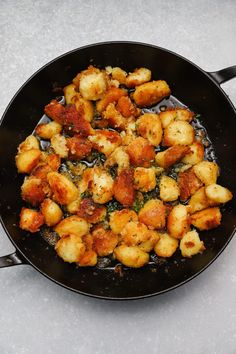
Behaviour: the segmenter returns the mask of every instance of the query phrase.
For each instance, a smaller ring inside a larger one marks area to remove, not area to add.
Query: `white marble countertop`
[[[78,295],[56,285],[28,266],[11,267],[0,270],[0,354],[16,354],[67,353],[74,354],[107,353],[116,354],[120,353],[133,354],[151,353],[208,354],[236,354],[236,237],[230,244],[218,259],[205,271],[191,282],[169,293],[153,298],[131,302],[114,302],[97,300]],[[176,52],[186,57],[207,71],[213,71],[236,64],[236,4],[235,0],[195,0],[163,1],[159,0],[137,1],[114,0],[106,1],[47,0],[43,1],[23,0],[0,0],[0,115],[2,114],[12,96],[27,78],[43,65],[55,57],[69,50],[86,44],[109,40],[134,40],[158,45]],[[0,232],[0,256],[13,252],[13,248],[1,227]],[[236,80],[232,80],[222,86],[236,106]]]

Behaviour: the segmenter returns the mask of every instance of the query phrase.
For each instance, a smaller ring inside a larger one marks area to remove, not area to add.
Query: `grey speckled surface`
[[[0,270],[0,354],[81,353],[113,353],[139,354],[146,353],[236,354],[236,237],[213,265],[193,281],[170,293],[154,298],[132,302],[105,302],[77,295],[57,286],[28,266],[20,266]],[[74,0],[60,1],[1,0],[0,5],[0,114],[2,114],[10,99],[23,82],[36,70],[53,58],[76,47],[95,42],[109,40],[133,40],[147,42],[168,48],[190,59],[204,69],[212,71],[236,64],[236,4],[235,0],[143,1],[78,1]],[[15,251],[1,228],[0,233],[0,255]],[[222,86],[232,100],[236,105],[236,81],[232,80]]]

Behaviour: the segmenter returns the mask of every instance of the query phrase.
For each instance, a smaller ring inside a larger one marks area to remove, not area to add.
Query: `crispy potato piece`
[[[150,168],[137,167],[134,171],[134,187],[136,190],[140,190],[142,192],[147,192],[153,190],[156,186],[156,175],[155,170],[154,168]]]
[[[148,263],[149,259],[149,254],[143,251],[137,246],[130,246],[123,245],[119,246],[114,249],[114,254],[117,259],[123,264],[129,267],[135,268],[139,268],[143,266]]]
[[[171,108],[159,113],[159,115],[164,130],[171,122],[176,121],[184,121],[191,122],[192,119],[194,115],[194,113],[187,109],[183,108]]]
[[[151,106],[157,103],[163,99],[164,98],[170,95],[171,92],[169,87],[166,81],[160,80],[156,81],[154,81],[142,84],[142,85],[136,87],[135,91],[133,95],[133,98],[136,104],[141,107]]]
[[[116,178],[114,182],[114,196],[117,201],[118,201],[125,207],[131,206],[133,204],[135,197],[134,183],[133,170],[129,169],[125,169],[120,172],[120,173]]]
[[[180,194],[180,191],[177,183],[173,178],[164,175],[164,176],[161,177],[160,184],[159,189],[160,187],[160,199],[166,202],[169,202],[177,200]]]
[[[138,216],[140,222],[146,224],[148,227],[156,229],[161,229],[165,227],[166,221],[166,211],[167,213],[166,207],[161,200],[157,199],[150,199],[143,207],[139,212]]]
[[[22,152],[17,155],[16,156],[15,160],[16,162],[16,166],[19,174],[20,173],[30,173],[38,163],[40,161],[41,155],[41,151],[38,149],[32,148],[32,149],[25,151]]]
[[[21,187],[21,195],[23,200],[29,203],[34,206],[36,206],[41,203],[50,192],[50,190],[48,184],[44,181],[37,177],[31,176],[27,178],[25,178],[24,182]]]
[[[66,205],[66,207],[67,211],[71,214],[77,214],[78,209],[79,211],[81,201],[81,197],[79,195],[78,198],[73,201],[70,203]]]
[[[59,168],[61,163],[61,159],[59,155],[57,154],[52,153],[50,154],[46,154],[46,155],[43,160],[46,164],[48,164],[50,168],[54,171],[57,171]]]
[[[54,229],[60,237],[64,236],[65,235],[75,235],[81,238],[82,236],[87,234],[89,231],[89,226],[88,222],[84,219],[78,216],[74,215],[67,217],[61,221],[56,225]]]
[[[94,203],[94,201],[90,198],[85,198],[81,200],[79,207],[77,211],[77,215],[80,217],[84,218],[87,222],[92,223],[97,223],[103,221],[106,215],[106,208],[105,206]]]
[[[192,195],[202,186],[202,182],[201,181],[196,175],[194,172],[193,168],[189,168],[183,172],[180,172],[178,178],[178,182],[180,190],[180,197],[181,201],[185,201],[186,200]]]
[[[60,257],[66,262],[72,263],[75,262],[79,262],[81,257],[84,255],[85,251],[85,246],[82,242],[80,236],[72,234],[67,234],[62,236],[62,237],[57,243],[55,247],[55,249],[59,257]]]
[[[216,204],[218,203],[211,202],[206,195],[205,191],[205,187],[202,187],[196,191],[191,197],[188,203],[189,207],[189,212],[192,214],[196,212],[207,208],[210,206],[218,205]]]
[[[39,212],[35,210],[23,207],[21,210],[20,215],[20,221],[19,225],[21,229],[34,233],[38,231],[43,224],[44,223],[44,219],[43,215]]]
[[[47,174],[50,172],[52,172],[52,169],[47,163],[41,162],[40,163],[39,162],[33,170],[32,169],[31,176],[32,176],[36,177],[44,181],[47,181]]]
[[[40,149],[39,142],[35,136],[33,135],[29,135],[18,147],[17,152],[18,150],[18,154],[19,154],[26,151],[33,149]]]
[[[120,144],[121,146],[121,138],[118,132],[106,130],[99,130],[99,129],[94,132],[94,135],[89,136],[88,138],[91,143],[92,143],[94,148],[108,157]]]
[[[139,137],[135,139],[128,145],[126,152],[127,151],[128,155],[129,153],[130,161],[134,166],[149,167],[155,158],[155,152],[153,146],[145,139],[141,137]]]
[[[147,231],[148,235],[148,239],[145,241],[140,243],[138,246],[142,251],[147,252],[151,252],[156,244],[157,244],[160,238],[159,233],[153,230],[149,230]]]
[[[97,263],[97,255],[95,251],[91,250],[86,250],[84,254],[80,257],[78,265],[81,267],[90,266],[95,266]]]
[[[202,143],[197,141],[196,141],[191,145],[189,147],[191,151],[185,155],[183,159],[182,160],[183,163],[194,165],[202,161],[204,157],[204,147]]]
[[[219,169],[217,164],[215,162],[205,161],[205,160],[193,166],[193,170],[196,176],[207,186],[213,184],[215,184],[219,173]]]
[[[137,128],[138,134],[145,138],[149,141],[149,143],[155,146],[157,146],[161,143],[163,131],[162,132],[162,127],[160,119],[158,115],[153,113],[146,113],[142,115],[141,115],[137,121],[136,124],[137,124]]]
[[[114,103],[118,102],[119,98],[123,96],[127,96],[127,94],[128,94],[126,90],[114,87],[109,88],[106,93],[102,99],[96,102],[96,108],[99,113],[103,112],[110,103]]]
[[[104,167],[110,167],[116,165],[118,166],[117,173],[120,174],[122,170],[127,169],[128,169],[130,165],[129,156],[126,152],[124,147],[123,146],[119,146],[111,153],[107,159],[104,164]]]
[[[145,68],[137,68],[139,69],[135,69],[134,72],[130,73],[129,74],[126,79],[126,86],[129,88],[134,88],[134,87],[145,83],[151,80],[151,72],[149,69]]]
[[[169,148],[164,151],[160,152],[157,153],[155,159],[158,165],[166,169],[167,169],[174,164],[178,162],[188,153],[189,153],[190,149],[188,146],[180,145],[175,145]]]
[[[54,135],[59,134],[61,133],[62,129],[62,125],[58,123],[55,121],[51,121],[51,122],[44,124],[40,124],[36,127],[35,131],[38,136],[43,139],[51,139]]]
[[[126,118],[133,117],[131,116],[135,117],[139,116],[141,112],[140,109],[136,108],[129,97],[127,96],[121,96],[118,101],[116,107],[119,112]]]
[[[105,68],[107,73],[112,75],[112,79],[117,80],[120,84],[124,84],[126,83],[126,79],[127,73],[119,67],[113,67],[109,66]]]
[[[54,98],[49,104],[45,106],[44,110],[46,115],[53,120],[59,123],[59,124],[63,124],[64,123],[64,119],[65,107],[60,103],[56,100]]]
[[[219,208],[218,207],[214,207],[212,208],[208,208],[195,213],[191,215],[191,224],[193,225],[200,230],[209,230],[217,227],[220,225],[222,216]]]
[[[174,254],[178,247],[178,241],[177,239],[172,237],[167,233],[162,233],[164,234],[159,234],[160,239],[157,243],[154,248],[155,253],[160,257],[170,257]]]
[[[92,143],[87,139],[76,135],[71,138],[67,138],[66,143],[66,145],[69,151],[68,154],[70,160],[80,160],[84,158],[91,152],[92,148]]]
[[[57,154],[62,158],[67,158],[68,156],[68,150],[69,150],[67,146],[67,141],[64,135],[58,134],[54,135],[53,135],[51,139],[51,146],[55,152]]]
[[[208,199],[212,202],[216,204],[222,203],[226,203],[232,199],[233,197],[232,193],[226,188],[220,185],[216,184],[210,184],[212,185],[208,185],[205,189],[205,193]]]
[[[93,168],[92,176],[91,189],[92,193],[92,197],[94,202],[99,204],[103,204],[107,202],[112,199],[113,195],[113,190],[114,182],[112,178],[109,173],[108,173],[104,170],[98,167]]]
[[[181,253],[183,257],[189,257],[189,258],[199,253],[202,253],[205,249],[203,241],[201,241],[197,232],[198,231],[193,230],[186,233],[183,237],[180,242],[180,247]]]
[[[40,209],[44,217],[45,223],[48,226],[53,226],[60,222],[62,218],[63,214],[63,213],[60,207],[55,202],[48,198],[41,203]]]
[[[126,224],[121,232],[122,240],[127,246],[134,246],[138,245],[143,242],[147,241],[150,237],[147,226],[144,224],[137,221],[131,221]]]
[[[122,130],[124,130],[127,124],[127,120],[116,108],[114,103],[109,103],[105,110],[102,113],[102,117],[106,120],[108,121],[108,125],[111,127]]]
[[[136,213],[132,210],[127,209],[123,209],[121,210],[112,212],[110,215],[110,219],[109,224],[112,231],[117,234],[120,234],[121,232],[124,228],[127,223],[131,221],[138,221],[138,217]]]
[[[190,145],[193,143],[195,134],[194,135],[194,130],[192,126],[187,122],[185,121],[175,121],[171,123],[164,129],[163,144],[164,146],[183,145]]]
[[[93,240],[93,249],[99,256],[104,257],[102,256],[107,256],[112,253],[118,243],[118,236],[110,230],[106,230],[102,227],[99,227],[92,232]]]
[[[190,216],[189,218],[187,207],[181,204],[177,204],[179,205],[174,206],[169,215],[167,221],[167,226],[168,234],[172,237],[179,239],[181,239],[186,232],[190,229]]]
[[[134,122],[129,122],[131,123],[128,123],[125,131],[121,131],[120,134],[121,139],[122,137],[122,145],[126,146],[133,142],[137,137],[136,130],[136,126]]]
[[[90,124],[85,118],[84,110],[77,111],[76,106],[74,105],[69,105],[65,107],[63,126],[64,126],[64,131],[69,135],[79,134],[80,136],[85,138],[89,136],[91,133],[92,135],[94,131]]]
[[[66,177],[57,172],[51,172],[47,174],[47,179],[53,194],[53,199],[58,203],[62,205],[65,205],[70,203],[77,199],[78,195],[78,190],[74,184]]]

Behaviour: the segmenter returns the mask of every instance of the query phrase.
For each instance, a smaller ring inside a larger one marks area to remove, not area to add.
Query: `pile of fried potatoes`
[[[16,165],[19,173],[27,174],[21,188],[22,198],[29,206],[23,207],[20,214],[20,228],[35,234],[43,224],[59,236],[55,248],[57,254],[66,262],[74,262],[79,266],[96,266],[99,257],[111,256],[126,266],[138,268],[143,266],[149,262],[149,252],[154,251],[158,257],[171,257],[179,248],[183,257],[191,257],[205,250],[204,242],[200,239],[198,231],[209,230],[220,225],[222,216],[220,206],[232,199],[232,192],[217,183],[219,168],[217,164],[204,158],[205,154],[204,145],[191,124],[195,114],[188,109],[177,107],[162,111],[158,114],[145,112],[172,92],[164,80],[151,80],[152,74],[148,68],[138,68],[129,74],[118,67],[107,67],[103,70],[90,66],[75,77],[72,83],[64,88],[65,105],[53,99],[45,108],[45,112],[49,119],[48,123],[38,124],[34,134],[30,135],[19,145],[16,157]],[[48,141],[47,149],[41,148],[40,140]],[[176,178],[169,172],[174,169]]]

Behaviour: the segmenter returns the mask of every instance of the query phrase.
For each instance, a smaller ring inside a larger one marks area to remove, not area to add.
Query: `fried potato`
[[[134,171],[134,188],[142,192],[147,192],[153,190],[156,186],[156,176],[155,169],[153,168],[136,167]]]
[[[24,173],[29,174],[39,162],[41,157],[41,151],[38,149],[32,148],[32,149],[24,151],[16,155],[15,162],[16,160],[16,166],[19,174],[20,173]]]
[[[52,200],[48,198],[42,202],[40,206],[41,212],[43,214],[45,222],[46,225],[50,227],[51,226],[53,226],[59,223],[61,220],[63,216],[63,213],[61,209],[58,204],[57,204]]]
[[[79,211],[81,201],[81,197],[79,195],[78,198],[66,205],[66,207],[67,211],[71,214],[77,214],[78,209]]]
[[[117,171],[118,175],[122,172],[122,170],[128,169],[130,165],[129,156],[126,152],[124,147],[122,146],[118,147],[109,155],[109,156],[105,162],[104,167],[110,167],[115,165],[119,166],[118,167]]]
[[[21,229],[34,233],[38,231],[43,224],[44,223],[44,219],[43,215],[39,212],[35,210],[23,207],[21,210],[20,215],[20,221],[19,225]]]
[[[123,264],[129,267],[135,268],[139,268],[143,266],[148,263],[149,259],[149,254],[143,251],[137,246],[130,246],[123,245],[116,247],[114,250],[114,254],[117,259]]]
[[[187,207],[181,204],[177,204],[179,205],[174,206],[169,215],[168,214],[167,225],[168,234],[172,237],[179,239],[181,239],[186,232],[190,229],[190,216],[189,218]]]
[[[135,139],[128,145],[127,150],[126,150],[129,155],[130,159],[130,162],[135,166],[145,167],[149,167],[154,160],[155,158],[155,152],[153,146],[145,139],[141,137],[139,137]]]
[[[118,132],[106,130],[96,130],[93,135],[89,136],[88,138],[91,143],[92,143],[94,148],[105,155],[107,158],[120,144],[121,146],[121,138]]]
[[[138,246],[142,251],[146,252],[150,252],[152,251],[154,247],[157,243],[159,241],[160,237],[158,233],[159,232],[157,232],[153,230],[148,230],[147,233],[148,233],[148,237],[146,241],[140,243]]]
[[[194,130],[192,126],[187,122],[185,121],[175,121],[171,123],[164,129],[163,144],[164,146],[183,145],[190,145],[193,143],[195,134],[194,135]]]
[[[51,172],[47,174],[47,179],[51,189],[53,195],[52,198],[58,203],[62,205],[65,205],[70,203],[77,199],[78,195],[78,190],[74,184],[68,178],[61,174],[57,172]]]
[[[194,230],[186,233],[183,237],[180,242],[180,247],[181,253],[183,257],[191,257],[196,254],[201,253],[205,250],[205,247],[203,241],[200,240],[198,233]]]
[[[134,122],[129,122],[131,123],[128,123],[125,131],[121,131],[120,134],[122,141],[122,145],[125,146],[129,145],[131,143],[137,138],[136,130],[136,126]]]
[[[205,161],[200,162],[197,164],[193,166],[193,170],[196,176],[207,186],[213,184],[215,184],[219,173],[219,169],[217,164],[214,162],[212,162],[204,160]]]
[[[82,236],[87,234],[89,231],[89,226],[88,222],[84,219],[78,216],[74,215],[67,217],[61,221],[56,225],[54,229],[60,237],[64,236],[65,235],[75,235],[81,238]]]
[[[169,202],[177,200],[180,194],[180,191],[177,183],[173,178],[164,175],[164,176],[161,177],[159,188],[160,188],[160,199],[166,202]]]
[[[129,169],[125,169],[120,172],[120,174],[115,178],[114,185],[114,195],[115,199],[125,207],[127,207],[131,206],[134,202],[135,196],[134,181],[133,170]]]
[[[81,267],[94,266],[97,264],[97,260],[98,261],[96,252],[92,250],[86,250],[85,252],[79,259],[78,265]]]
[[[180,190],[180,197],[181,201],[185,201],[186,200],[198,190],[202,185],[202,183],[200,179],[196,176],[195,171],[193,168],[189,168],[183,172],[180,172],[178,176],[178,182]]]
[[[146,113],[142,115],[141,115],[137,121],[136,120],[137,130],[138,134],[145,138],[149,141],[149,143],[155,146],[159,145],[162,139],[162,133],[163,135],[162,127],[160,119],[158,115],[153,113]]]
[[[133,98],[136,104],[140,107],[152,106],[160,101],[164,98],[170,95],[171,92],[169,87],[166,81],[160,80],[156,81],[154,81],[142,84],[136,87],[136,88],[133,94]]]
[[[113,67],[109,66],[105,68],[107,73],[112,75],[112,79],[116,80],[121,84],[125,84],[126,82],[126,78],[127,74],[124,70],[119,67]]]
[[[105,110],[102,113],[102,117],[106,120],[108,121],[108,125],[116,129],[124,130],[127,124],[127,120],[116,108],[114,103],[109,103]]]
[[[19,154],[26,151],[33,149],[40,149],[39,142],[35,136],[33,135],[29,135],[18,147],[17,152],[18,150],[18,154]]]
[[[124,228],[127,223],[133,221],[138,221],[138,217],[136,213],[132,210],[127,209],[123,209],[121,210],[112,212],[110,215],[110,219],[109,224],[112,231],[117,234],[120,234],[121,232]]]
[[[137,68],[139,69],[135,69],[134,72],[130,73],[129,74],[126,79],[126,86],[129,88],[133,88],[137,86],[145,83],[151,80],[151,72],[149,69],[145,68]]]
[[[99,204],[103,204],[107,202],[112,199],[113,195],[113,190],[114,182],[111,176],[104,170],[98,167],[93,168],[92,177],[91,189],[92,193],[92,198],[94,202]]]
[[[93,249],[99,256],[104,257],[102,256],[107,256],[113,253],[113,251],[117,245],[118,243],[118,236],[110,230],[106,230],[102,227],[98,227],[97,229],[92,232],[93,240]]]
[[[159,117],[161,121],[163,129],[165,129],[171,122],[176,121],[184,121],[191,122],[192,119],[194,115],[194,113],[187,109],[183,108],[172,108],[174,109],[169,108],[169,109],[159,113]]]
[[[164,234],[159,234],[160,239],[156,244],[154,248],[155,253],[160,257],[170,257],[174,254],[178,247],[178,241],[177,239],[172,237],[167,233],[162,233]]]
[[[69,150],[67,146],[67,141],[65,137],[64,136],[60,134],[55,134],[57,135],[53,135],[51,139],[51,146],[57,155],[58,154],[61,158],[65,158],[68,157],[68,152]]]
[[[55,121],[51,121],[51,122],[44,124],[40,124],[36,127],[35,131],[38,136],[43,139],[51,139],[54,135],[59,134],[61,133],[62,129],[62,125],[58,123]]]
[[[55,249],[59,257],[60,257],[66,262],[72,263],[75,262],[79,262],[81,257],[84,255],[85,251],[85,246],[82,242],[80,236],[72,234],[66,234],[58,241],[55,247]]]
[[[212,202],[216,204],[222,203],[226,203],[232,199],[233,197],[232,193],[226,188],[220,185],[216,184],[210,184],[212,185],[208,185],[205,189],[205,193],[208,199]]]
[[[23,200],[29,203],[33,206],[36,206],[42,202],[45,198],[47,194],[50,194],[50,190],[48,184],[44,181],[37,177],[31,176],[27,178],[25,178],[24,182],[21,187],[21,195]]]
[[[188,146],[180,145],[175,145],[169,148],[164,151],[160,152],[157,153],[155,159],[158,165],[166,169],[178,162],[190,151],[190,148]]]
[[[138,216],[140,222],[145,224],[146,225],[151,228],[157,229],[161,229],[165,227],[166,221],[166,207],[161,200],[157,199],[151,199],[147,202],[146,202],[139,212]]]
[[[66,142],[66,146],[68,149],[68,156],[70,160],[80,160],[86,157],[91,152],[92,148],[92,143],[85,138],[76,135],[70,138],[67,138]]]
[[[189,146],[190,150],[190,152],[185,155],[182,160],[185,164],[189,164],[194,165],[202,161],[204,157],[204,147],[202,143],[200,142],[195,141],[194,143]]]
[[[191,215],[191,224],[193,225],[200,230],[209,230],[215,228],[220,225],[222,216],[219,208],[218,207],[214,207],[212,208],[208,208],[195,213]]]
[[[189,207],[189,212],[192,214],[196,212],[207,208],[210,206],[218,205],[216,204],[218,203],[211,202],[208,198],[205,192],[205,187],[202,187],[196,191],[191,197],[188,203]]]
[[[147,226],[144,224],[137,221],[129,221],[124,227],[121,232],[122,240],[127,246],[134,246],[138,245],[143,242],[147,241],[150,237]]]
[[[141,110],[134,106],[134,105],[131,100],[128,96],[121,96],[118,101],[116,107],[118,111],[122,114],[122,116],[126,118],[135,117],[139,116],[141,112]]]
[[[115,103],[123,96],[127,96],[127,91],[123,89],[112,87],[111,88],[107,90],[106,94],[104,95],[102,99],[96,102],[96,108],[99,113],[103,112],[110,103]]]
[[[59,123],[59,124],[63,124],[64,123],[64,119],[65,107],[60,103],[56,100],[54,98],[49,104],[45,106],[44,110],[46,115],[53,120]]]
[[[103,205],[97,204],[90,198],[85,198],[81,200],[77,213],[78,216],[84,219],[88,222],[93,224],[98,223],[104,220],[106,215],[106,207]]]

